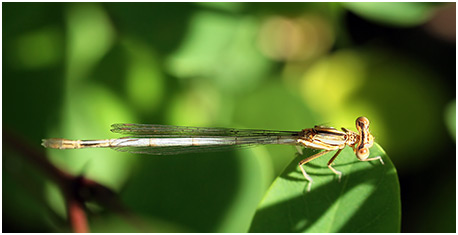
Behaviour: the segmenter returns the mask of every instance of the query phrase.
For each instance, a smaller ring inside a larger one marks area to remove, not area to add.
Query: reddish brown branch
[[[70,222],[71,225],[74,230],[74,232],[81,233],[85,233],[89,232],[86,216],[83,203],[75,198],[69,198],[67,204],[68,202],[67,208],[68,206],[68,215]]]
[[[89,232],[88,223],[84,203],[87,201],[94,201],[120,214],[129,221],[141,229],[146,229],[146,225],[132,214],[123,206],[115,192],[97,182],[82,176],[75,176],[60,169],[51,163],[47,158],[43,149],[31,145],[22,137],[4,126],[3,133],[3,141],[10,147],[20,153],[28,161],[32,163],[40,169],[59,185],[62,191],[66,200],[70,224],[74,232]]]
[[[31,162],[39,168],[52,179],[61,186],[65,184],[68,180],[72,178],[71,174],[61,170],[55,166],[49,161],[44,153],[44,151],[37,148],[34,148],[28,144],[28,142],[23,137],[12,131],[7,127],[3,126],[3,141],[7,143],[9,147],[21,153],[21,155]]]

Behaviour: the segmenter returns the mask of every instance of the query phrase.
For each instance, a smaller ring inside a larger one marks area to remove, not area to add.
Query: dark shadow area
[[[139,155],[133,156],[141,158],[138,168],[134,169],[131,178],[122,191],[122,198],[127,202],[136,202],[129,206],[140,214],[162,218],[200,232],[210,232],[214,230],[237,194],[240,173],[233,170],[238,168],[238,161],[234,152],[186,154],[167,156],[143,156]]]

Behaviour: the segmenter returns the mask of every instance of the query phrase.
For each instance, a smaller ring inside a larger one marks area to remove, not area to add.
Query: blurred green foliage
[[[441,37],[430,28],[442,29],[443,24],[433,24],[439,8],[454,8],[454,4],[406,3],[4,3],[3,8],[3,127],[24,137],[38,151],[45,151],[39,146],[41,138],[58,137],[73,139],[117,138],[108,130],[112,123],[142,123],[292,130],[298,130],[320,124],[353,129],[356,117],[365,115],[370,119],[372,133],[391,158],[400,176],[402,199],[402,229],[406,232],[455,232],[455,164],[448,164],[455,161],[456,91],[451,79],[455,76],[455,43]],[[158,232],[247,232],[259,202],[271,183],[295,157],[295,149],[287,146],[270,146],[219,153],[193,154],[163,157],[134,155],[101,149],[66,151],[46,150],[50,160],[61,169],[76,175],[82,174],[114,190],[129,209],[148,225],[145,231]],[[18,156],[17,151],[3,141],[3,232],[70,232],[63,196],[56,186],[34,165]],[[87,205],[90,227],[93,232],[143,231],[118,214],[97,205]],[[426,202],[432,202],[428,208],[417,206]]]
[[[371,2],[362,3],[352,2],[342,3],[346,8],[370,20],[399,27],[412,26],[418,25],[423,23],[429,19],[434,10],[432,6],[436,3],[420,2],[384,2],[386,3],[379,2],[375,3]]]

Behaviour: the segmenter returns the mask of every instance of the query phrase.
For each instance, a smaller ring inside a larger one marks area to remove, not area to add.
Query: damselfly
[[[369,120],[365,117],[358,117],[356,123],[357,133],[345,128],[341,131],[331,127],[317,126],[299,131],[285,131],[223,128],[210,128],[143,124],[113,124],[111,131],[115,133],[126,134],[131,136],[115,139],[93,140],[71,140],[59,138],[44,139],[42,145],[47,148],[62,149],[97,148],[111,148],[115,150],[125,152],[158,155],[168,155],[195,152],[219,151],[234,147],[274,144],[293,145],[316,149],[325,150],[299,161],[299,166],[304,176],[309,181],[308,190],[309,192],[313,181],[304,168],[305,164],[331,151],[337,150],[326,166],[336,174],[340,180],[342,173],[332,167],[332,163],[344,148],[348,146],[352,148],[357,158],[362,161],[380,160],[383,165],[383,161],[380,156],[369,158],[371,148],[375,139],[369,131]]]

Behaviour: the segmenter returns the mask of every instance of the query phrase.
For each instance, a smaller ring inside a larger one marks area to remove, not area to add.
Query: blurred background
[[[373,135],[397,167],[401,186],[402,212],[402,232],[456,232],[456,8],[455,3],[408,3],[55,3],[3,3],[3,70],[2,211],[3,232],[73,232],[67,211],[68,195],[59,188],[59,176],[71,174],[93,180],[99,187],[77,193],[85,202],[87,220],[91,232],[246,232],[259,202],[273,180],[295,156],[295,148],[288,146],[273,146],[217,153],[190,154],[173,156],[149,156],[116,152],[108,149],[46,150],[40,146],[41,138],[59,137],[71,139],[118,138],[108,130],[113,123],[144,123],[199,126],[298,130],[320,124],[354,129],[355,118],[363,115],[369,118]],[[47,156],[38,164],[35,155]]]

